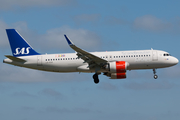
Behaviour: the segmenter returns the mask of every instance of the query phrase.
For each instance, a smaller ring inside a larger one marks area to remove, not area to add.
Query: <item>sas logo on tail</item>
[[[16,53],[13,54],[15,55],[19,55],[20,54],[24,55],[25,54],[29,54],[29,49],[32,49],[29,47],[28,46],[25,50],[24,46],[22,49],[18,48],[15,49]]]

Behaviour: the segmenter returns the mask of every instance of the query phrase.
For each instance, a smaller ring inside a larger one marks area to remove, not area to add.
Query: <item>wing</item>
[[[84,50],[83,50],[80,48],[74,45],[72,41],[65,35],[64,35],[70,47],[78,53],[75,55],[79,56],[77,57],[83,59],[84,61],[84,63],[88,63],[90,65],[88,66],[89,68],[96,67],[100,67],[100,68],[104,66],[108,61],[99,57]]]

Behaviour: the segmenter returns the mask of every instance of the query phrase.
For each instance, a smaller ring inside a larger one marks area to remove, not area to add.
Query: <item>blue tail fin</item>
[[[18,56],[22,56],[37,55],[41,55],[35,51],[22,36],[14,29],[6,29],[7,34],[11,48],[13,56],[18,57]]]

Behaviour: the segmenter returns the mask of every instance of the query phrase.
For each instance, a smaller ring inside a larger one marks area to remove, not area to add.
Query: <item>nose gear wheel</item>
[[[158,75],[156,75],[156,69],[153,69],[154,79],[157,79],[158,77]]]

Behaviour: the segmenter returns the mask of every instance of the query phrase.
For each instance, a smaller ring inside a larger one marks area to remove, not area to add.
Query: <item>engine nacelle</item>
[[[127,68],[129,65],[130,64],[124,61],[116,61],[114,62],[110,62],[108,65],[108,69],[110,73],[125,73],[127,69]]]
[[[109,75],[107,76],[112,77],[109,79],[122,79],[126,78],[126,72],[127,68],[129,65],[129,63],[124,61],[116,61],[114,62],[110,62],[106,67],[106,68],[109,72]]]
[[[111,73],[111,78],[109,79],[122,79],[126,78],[126,72],[122,73]]]

